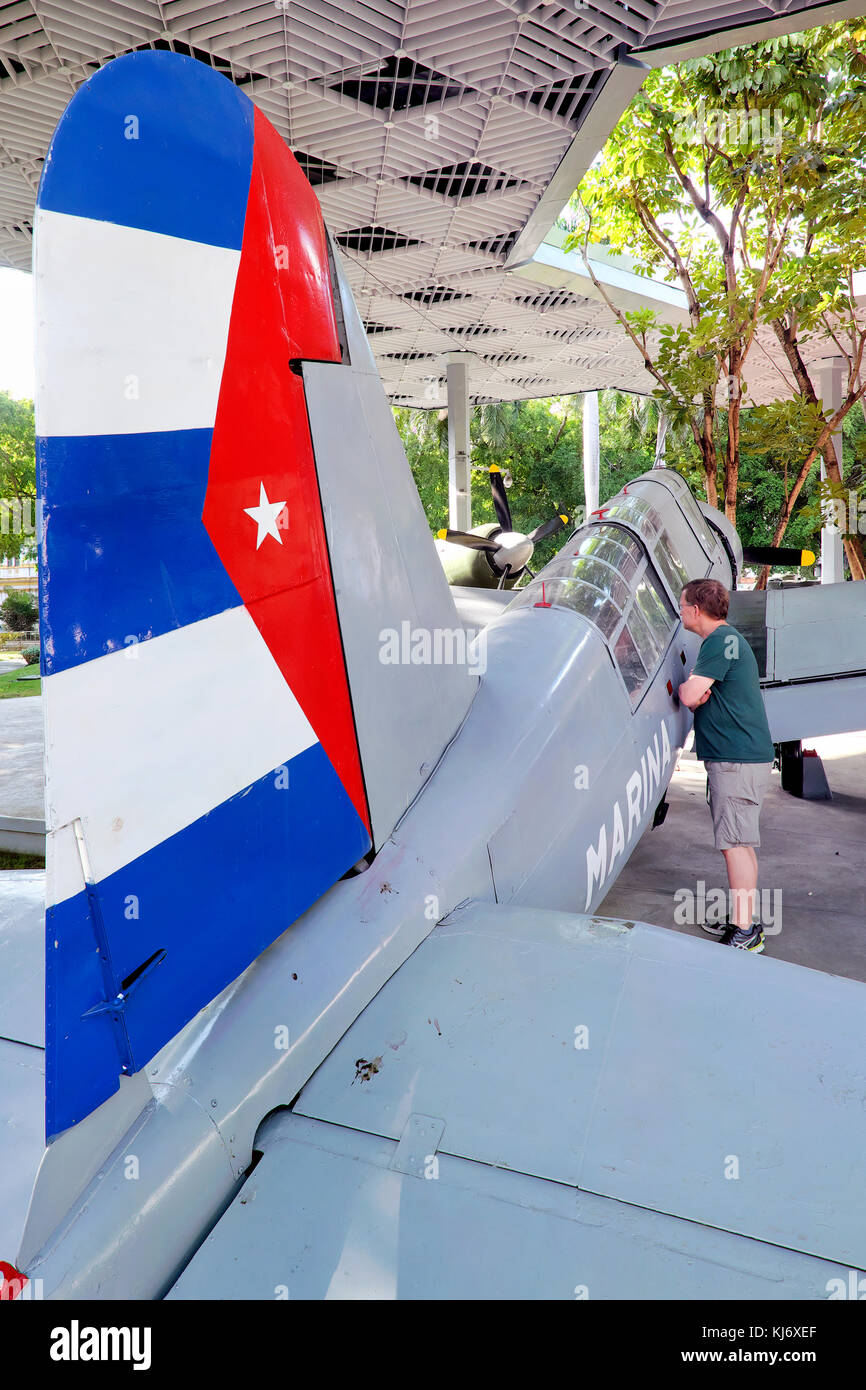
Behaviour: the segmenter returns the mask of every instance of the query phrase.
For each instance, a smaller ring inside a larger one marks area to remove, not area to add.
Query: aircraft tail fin
[[[387,405],[380,383],[364,386],[361,415],[341,409],[349,366],[345,323],[318,201],[280,136],[243,93],[210,68],[175,54],[143,51],[108,63],[75,94],[54,135],[39,191],[35,231],[38,468],[42,516],[40,594],[47,775],[47,1134],[52,1137],[91,1112],[371,849],[374,809],[380,841],[420,784],[391,779],[384,805],[368,709],[379,700],[379,720],[402,694],[384,666],[367,676],[379,653],[347,632],[344,584],[363,590],[379,627],[394,612],[379,545],[410,506],[404,478],[397,516],[380,493],[398,471],[365,479],[368,512],[377,522],[349,561],[339,468],[373,467]],[[339,439],[340,460],[326,480],[321,440],[314,448],[305,364],[328,369],[334,419],[367,435]],[[440,751],[462,712],[453,697],[432,732],[410,750]],[[396,600],[411,596],[415,576],[407,559]],[[427,612],[448,615],[445,578]],[[427,574],[437,561],[428,530]]]

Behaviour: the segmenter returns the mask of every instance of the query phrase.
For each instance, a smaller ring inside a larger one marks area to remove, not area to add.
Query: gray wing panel
[[[830,1279],[848,1280],[847,1268],[521,1174],[441,1154],[428,1155],[420,1173],[408,1173],[395,1142],[284,1112],[262,1140],[263,1156],[249,1181],[169,1293],[168,1299],[314,1300],[333,1299],[515,1299],[772,1300],[827,1299]]]
[[[42,1049],[0,1039],[0,1095],[4,1099],[0,1130],[0,1258],[14,1262],[20,1244],[33,1183],[44,1149],[44,1054]]]
[[[775,742],[797,741],[822,735],[858,731],[866,725],[866,584],[849,582],[829,585],[795,586],[759,592],[732,593],[729,619],[746,637],[756,655],[771,736]]]
[[[852,582],[835,584],[793,587],[769,591],[767,602],[767,628],[772,631],[772,664],[768,666],[768,675],[777,681],[866,671],[866,584]]]
[[[470,631],[477,632],[498,618],[513,598],[513,592],[508,590],[482,589],[467,587],[454,587],[451,592],[459,618]]]
[[[778,685],[765,689],[763,695],[771,736],[774,742],[796,742],[825,735],[859,732],[866,726],[866,675]]]
[[[296,1112],[398,1140],[411,1112],[438,1117],[446,1124],[441,1151],[538,1176],[858,1267],[866,1266],[866,1211],[861,1203],[866,993],[864,985],[647,926],[520,908],[473,904],[437,927],[375,998],[301,1093]],[[367,1080],[357,1073],[358,1058],[371,1064]]]

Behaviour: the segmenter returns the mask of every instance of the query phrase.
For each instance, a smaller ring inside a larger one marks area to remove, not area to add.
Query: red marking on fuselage
[[[289,368],[292,359],[341,361],[324,227],[318,202],[298,165],[268,120],[255,112],[255,145],[244,233],[211,452],[203,522],[220,557],[282,673],[308,719],[364,824],[370,826],[346,673],[302,379]],[[256,549],[257,526],[245,509],[259,506],[261,484],[269,500],[286,500],[279,526],[282,543],[269,534]]]
[[[27,1276],[18,1270],[10,1263],[0,1260],[0,1301],[10,1301],[19,1297],[28,1281]]]

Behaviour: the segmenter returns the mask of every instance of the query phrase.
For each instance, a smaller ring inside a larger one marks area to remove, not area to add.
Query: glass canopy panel
[[[592,622],[605,637],[609,637],[621,620],[622,613],[613,601],[601,590],[581,580],[568,577],[545,577],[543,589],[545,602],[553,607],[568,608]],[[542,602],[542,581],[538,579],[524,589],[519,591],[508,607],[533,607]]]
[[[662,530],[657,544],[654,549],[654,560],[657,567],[668,582],[672,592],[678,599],[682,589],[689,580],[690,576],[682,561],[671,548],[671,543],[667,532]]]
[[[633,705],[637,703],[646,686],[648,679],[647,673],[627,627],[623,626],[615,644],[614,653]]]
[[[597,533],[584,539],[580,547],[581,556],[593,557],[601,560],[615,568],[627,581],[632,579],[638,568],[640,561],[640,557],[635,558],[634,554],[615,540]]]
[[[611,566],[591,556],[580,555],[573,559],[573,578],[590,584],[612,598],[622,612],[627,604],[630,593],[629,585]]]
[[[666,644],[660,641],[657,634],[650,628],[636,604],[633,604],[626,617],[626,624],[647,672],[654,671],[663,652]]]
[[[662,521],[656,509],[642,498],[635,496],[625,496],[613,500],[603,508],[606,518],[620,518],[635,527],[650,540],[655,540],[662,530]]]
[[[612,540],[627,550],[638,564],[643,557],[644,551],[640,543],[634,535],[622,526],[614,524],[603,524],[593,528],[593,534],[601,536]]]
[[[677,620],[676,616],[669,602],[663,594],[658,583],[650,569],[647,568],[635,590],[635,604],[649,628],[655,635],[657,642],[666,646]]]

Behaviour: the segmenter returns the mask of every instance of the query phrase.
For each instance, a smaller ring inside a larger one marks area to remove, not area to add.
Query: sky
[[[0,267],[0,388],[16,398],[33,399],[34,390],[32,278],[29,273]]]

